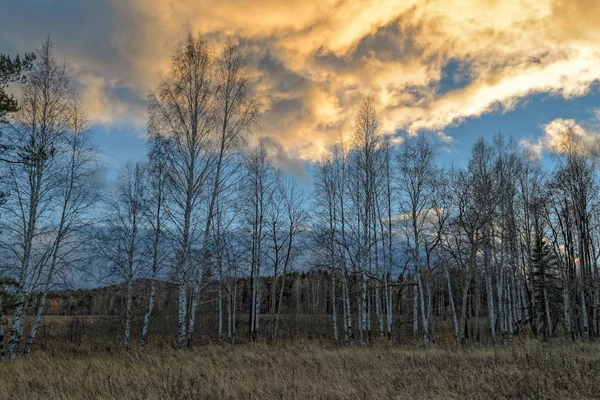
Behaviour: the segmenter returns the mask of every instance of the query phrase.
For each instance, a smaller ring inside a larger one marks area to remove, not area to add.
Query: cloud
[[[217,47],[228,37],[237,37],[255,79],[254,90],[264,110],[256,136],[267,136],[280,145],[290,160],[316,160],[326,146],[334,141],[340,131],[349,132],[361,96],[374,95],[379,105],[382,129],[385,133],[434,131],[442,137],[446,128],[491,112],[504,112],[515,108],[528,96],[539,93],[570,98],[586,95],[600,76],[600,9],[592,0],[456,0],[452,1],[388,0],[291,0],[284,2],[277,0],[210,0],[199,2],[191,0],[70,0],[39,2],[24,0],[4,5],[0,23],[0,33],[9,51],[28,51],[35,48],[44,34],[52,32],[60,53],[71,64],[91,119],[99,124],[130,123],[140,127],[145,125],[145,99],[148,92],[156,87],[168,69],[171,49],[189,31],[202,31]],[[523,143],[536,153],[552,139],[552,133],[546,133],[543,143]]]
[[[289,172],[306,180],[306,176],[304,167],[300,161],[291,157],[285,148],[277,141],[271,138],[265,137],[263,141],[272,159],[275,166],[286,172]]]
[[[532,141],[528,138],[524,138],[520,140],[519,144],[524,150],[527,156],[532,159],[538,160],[541,158],[544,148],[544,143],[543,139],[539,139],[536,141]]]
[[[595,152],[599,149],[600,141],[600,134],[596,130],[595,123],[579,123],[572,119],[557,118],[542,126],[544,135],[535,141],[525,138],[520,141],[520,145],[526,150],[531,157],[539,159],[545,150],[557,154],[562,154],[566,152],[568,148],[576,152],[582,152],[591,153]]]
[[[564,153],[567,149],[568,143],[575,146],[574,150],[593,153],[596,152],[600,143],[600,134],[595,131],[578,124],[574,119],[566,119],[557,118],[544,126],[545,135],[544,140],[546,147],[552,151],[559,154]]]

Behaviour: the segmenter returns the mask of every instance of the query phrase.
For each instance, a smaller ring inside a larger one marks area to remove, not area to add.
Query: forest
[[[600,334],[600,199],[598,195],[599,141],[566,127],[551,150],[551,162],[546,162],[504,133],[478,138],[463,165],[444,165],[439,158],[444,146],[435,135],[389,136],[381,130],[376,98],[363,96],[350,132],[341,132],[313,167],[310,183],[277,165],[270,138],[260,136],[261,105],[253,95],[253,80],[238,45],[231,41],[218,48],[201,35],[190,35],[173,49],[169,71],[160,85],[148,94],[147,159],[123,166],[115,182],[108,182],[68,65],[56,55],[49,36],[36,53],[0,57],[0,164],[1,172],[0,253],[0,359],[13,360],[38,352],[83,348],[101,352],[121,350],[138,354],[166,347],[187,348],[208,343],[259,343],[263,345],[302,340],[352,347],[407,344],[429,347],[540,341],[593,342]]]

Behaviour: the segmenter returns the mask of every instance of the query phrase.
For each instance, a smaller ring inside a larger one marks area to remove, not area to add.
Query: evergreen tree
[[[26,80],[25,72],[29,71],[33,66],[33,62],[36,57],[34,53],[26,53],[22,59],[18,54],[13,60],[9,55],[0,54],[0,136],[2,132],[1,125],[7,122],[6,118],[9,113],[15,112],[19,109],[17,100],[15,99],[14,95],[6,93],[6,89],[10,83],[19,82],[24,83]],[[6,162],[4,155],[11,147],[0,141],[0,161]],[[3,191],[0,191],[0,205],[5,204],[7,194]]]
[[[0,361],[5,360],[5,349],[4,345],[5,341],[5,335],[6,315],[13,310],[17,303],[17,301],[14,295],[17,283],[14,279],[0,277]]]
[[[541,322],[544,340],[548,340],[552,336],[554,327],[559,317],[562,295],[559,272],[557,265],[557,260],[545,238],[541,234],[537,234],[531,256],[532,270],[532,285],[533,293],[536,298],[535,307],[533,311],[534,319],[534,326],[538,326]]]
[[[0,54],[0,122],[4,121],[7,114],[18,110],[18,105],[17,101],[12,94],[10,96],[5,90],[9,84],[15,82],[25,82],[25,77],[24,73],[31,69],[35,56],[33,53],[26,53],[22,59],[18,54],[13,60],[9,55]]]

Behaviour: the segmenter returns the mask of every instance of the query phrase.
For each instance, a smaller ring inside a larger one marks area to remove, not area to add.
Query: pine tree
[[[12,94],[6,93],[6,89],[10,83],[18,82],[25,83],[26,79],[25,73],[33,68],[33,62],[36,57],[34,53],[26,53],[22,59],[18,55],[12,59],[9,55],[0,54],[0,135],[2,132],[1,128],[3,124],[7,122],[6,118],[8,114],[18,111],[18,102]],[[6,161],[3,156],[11,147],[0,141],[0,161]],[[0,190],[0,206],[6,202],[6,193]]]
[[[17,283],[14,279],[0,277],[0,361],[5,360],[5,349],[4,345],[5,341],[5,333],[6,317],[7,313],[12,311],[17,304],[17,301],[14,294]]]
[[[18,104],[13,95],[8,95],[5,90],[10,82],[25,82],[25,77],[24,72],[29,71],[36,56],[32,53],[28,53],[21,59],[18,55],[13,59],[9,56],[0,53],[0,122],[3,121],[7,114],[18,110]]]
[[[536,235],[534,246],[531,259],[532,267],[532,283],[534,296],[537,300],[533,311],[534,315],[534,325],[537,326],[541,320],[544,340],[547,340],[552,336],[555,323],[559,315],[562,298],[562,293],[560,285],[560,277],[556,258],[546,240],[542,235]]]

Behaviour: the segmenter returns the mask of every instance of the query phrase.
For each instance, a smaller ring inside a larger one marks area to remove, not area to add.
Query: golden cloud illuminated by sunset
[[[203,33],[217,48],[227,37],[235,37],[241,45],[255,80],[254,90],[263,108],[259,133],[279,142],[293,158],[315,160],[326,146],[337,138],[340,131],[348,131],[361,98],[371,94],[377,101],[384,133],[433,131],[443,136],[446,128],[493,111],[513,110],[528,94],[547,93],[569,98],[585,95],[600,76],[600,11],[595,1],[535,0],[433,0],[429,1],[369,0],[260,0],[252,1],[112,0],[113,29],[106,39],[117,54],[118,63],[84,57],[74,51],[69,57],[75,64],[75,74],[82,87],[84,101],[94,120],[103,124],[128,117],[142,127],[146,122],[143,101],[133,104],[111,97],[112,86],[125,86],[141,99],[156,86],[168,69],[171,50],[189,31]],[[451,77],[444,75],[452,67]]]

